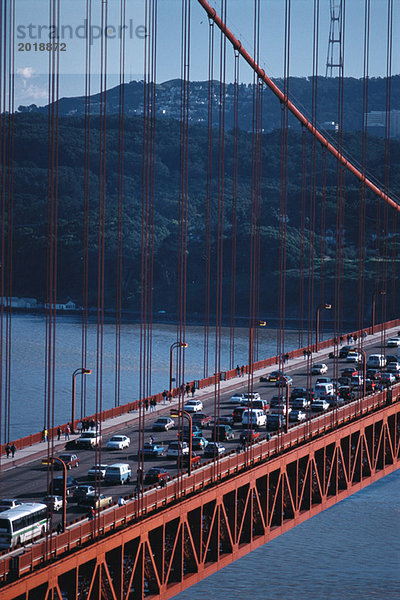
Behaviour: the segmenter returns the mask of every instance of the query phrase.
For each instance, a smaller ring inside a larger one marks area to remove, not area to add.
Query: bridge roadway
[[[371,395],[327,414],[321,415],[283,435],[276,435],[271,440],[252,445],[242,452],[233,451],[221,460],[205,463],[190,476],[186,474],[171,481],[166,488],[147,489],[145,494],[123,506],[104,510],[92,522],[82,519],[69,525],[65,533],[54,535],[0,556],[0,600],[30,598],[81,598],[82,590],[102,587],[101,597],[108,598],[126,597],[131,588],[132,598],[142,598],[149,592],[157,598],[170,598],[181,590],[350,494],[397,468],[400,442],[399,383],[388,398],[386,391]],[[292,362],[295,385],[300,385],[304,376],[304,361]],[[369,339],[370,350],[381,351],[380,335]],[[221,527],[209,529],[216,518]],[[323,353],[318,353],[318,361],[326,361]],[[13,472],[10,463],[4,475]],[[275,392],[268,385],[262,391]],[[146,552],[145,571],[141,566]],[[203,549],[200,554],[195,548],[199,544]],[[242,511],[246,505],[252,513]]]
[[[108,464],[116,462],[129,462],[132,468],[132,476],[136,474],[138,441],[138,413],[134,412],[102,423],[103,439],[102,449],[98,451],[82,450],[76,451],[80,461],[79,467],[69,472],[81,484],[94,483],[87,478],[87,470],[97,461]],[[15,461],[3,459],[1,464],[0,485],[2,497],[19,499],[24,502],[41,501],[47,493],[47,469],[41,465],[41,457],[47,455],[47,444],[43,443],[20,450],[17,454]],[[156,441],[166,445],[177,437],[176,429],[163,433],[153,433],[151,428],[153,423],[160,414],[168,414],[173,404],[158,405],[155,411],[146,413],[146,425],[145,442],[151,433]],[[234,407],[229,401],[234,390],[243,391],[247,390],[248,380],[246,376],[221,383],[221,402],[220,415],[230,414]],[[302,357],[290,361],[284,370],[293,377],[293,387],[307,387],[306,361]],[[276,365],[255,373],[253,391],[258,391],[263,399],[269,400],[278,390],[273,383],[259,383],[260,376],[276,369]],[[104,446],[113,433],[127,434],[131,439],[131,447],[123,451],[107,451]],[[102,486],[102,492],[113,497],[115,503],[122,494],[128,499],[133,495],[134,483],[122,486]],[[214,409],[214,391],[206,388],[195,393],[195,397],[203,401],[205,413],[213,415]],[[167,469],[172,477],[177,475],[176,462],[162,457],[156,460],[145,460],[145,473],[151,466],[161,466]],[[364,346],[367,353],[381,353],[381,333],[366,337]],[[76,519],[85,517],[87,510],[70,501],[67,507],[67,522],[70,523]],[[329,359],[328,355],[332,348],[328,348],[313,355],[313,363],[324,361],[328,366],[328,375],[333,376],[333,360]],[[239,434],[242,426],[238,423],[235,428],[235,439],[224,443],[227,452],[239,451]],[[65,449],[65,440],[54,441],[56,454]],[[339,360],[339,371],[349,365],[345,360]],[[397,328],[386,331],[386,336],[397,335]],[[55,529],[61,515],[54,515],[53,524]],[[210,439],[211,432],[204,429],[204,436]],[[265,438],[266,432],[262,431],[261,436]],[[317,376],[313,376],[314,383]]]

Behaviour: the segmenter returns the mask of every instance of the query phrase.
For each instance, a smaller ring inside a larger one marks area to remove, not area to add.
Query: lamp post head
[[[332,305],[330,304],[324,304],[324,308],[327,309],[331,309],[332,307]]]
[[[82,374],[86,374],[84,375],[89,374],[87,375],[92,374],[92,370],[90,369],[83,368],[82,370]]]
[[[179,345],[181,346],[179,347],[186,348],[188,347],[188,343],[183,342]]]

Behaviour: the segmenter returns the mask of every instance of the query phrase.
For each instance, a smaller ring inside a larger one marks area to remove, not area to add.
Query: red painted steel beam
[[[247,469],[189,498],[183,499],[161,512],[152,512],[143,520],[131,524],[115,532],[110,531],[109,536],[97,538],[96,542],[84,547],[73,545],[68,553],[56,559],[57,551],[52,554],[54,562],[21,577],[0,590],[0,600],[12,600],[35,590],[48,581],[54,587],[57,578],[73,573],[77,574],[81,566],[93,560],[100,566],[106,566],[106,553],[116,549],[124,550],[135,538],[139,544],[134,558],[138,559],[142,550],[149,545],[156,551],[151,535],[158,530],[171,531],[171,522],[180,523],[173,534],[174,546],[183,557],[183,549],[179,532],[189,528],[188,515],[198,509],[199,528],[204,521],[201,516],[210,504],[214,503],[214,518],[225,510],[225,498],[230,494],[237,494],[238,490],[247,488],[247,502],[257,488],[257,482],[278,472],[287,478],[293,476],[297,479],[290,488],[297,490],[301,484],[306,495],[310,492],[309,487],[312,478],[305,476],[300,484],[299,466],[302,461],[310,464],[317,460],[317,453],[322,451],[323,461],[328,471],[330,459],[338,466],[340,457],[343,468],[347,470],[348,484],[344,490],[339,487],[336,469],[332,470],[327,480],[325,476],[325,466],[321,475],[317,470],[316,475],[323,482],[319,501],[310,500],[309,507],[303,509],[300,499],[293,500],[295,507],[294,514],[277,524],[267,521],[261,533],[250,534],[251,540],[242,544],[238,535],[231,549],[210,562],[205,552],[197,557],[197,572],[187,573],[177,581],[170,582],[167,576],[157,577],[161,584],[157,598],[167,599],[206,576],[307,519],[398,468],[399,464],[399,450],[398,435],[395,433],[396,447],[391,452],[391,461],[387,462],[384,455],[385,445],[383,431],[389,436],[388,419],[392,419],[392,423],[399,424],[399,407],[397,403],[388,406],[320,437],[264,462],[249,462]],[[374,432],[372,442],[378,446],[368,448],[369,454],[375,455],[369,475],[361,474],[358,480],[355,465],[361,464],[362,456],[355,453],[350,457],[352,435],[366,437],[368,428]],[[233,535],[244,526],[246,515],[244,510],[241,517],[235,516],[235,524],[230,526]],[[336,458],[329,459],[328,447],[335,448]],[[215,550],[211,537],[206,540],[208,549]],[[328,492],[331,479],[335,488],[332,496]],[[346,465],[346,444],[341,443],[347,439],[349,454]],[[266,500],[267,517],[273,513]],[[376,461],[379,452],[382,457],[382,466]],[[84,525],[89,530],[94,527],[94,522]],[[28,557],[21,555],[23,568]],[[289,465],[299,465],[294,469],[288,470]],[[270,489],[270,484],[264,484],[265,489]],[[275,499],[279,497],[279,489],[275,494]],[[170,558],[169,571],[173,564]],[[222,536],[219,528],[217,536]],[[255,513],[251,507],[253,518]]]
[[[267,86],[288,109],[296,118],[347,170],[348,170],[380,198],[393,208],[400,212],[400,205],[392,199],[369,179],[329,142],[325,136],[318,131],[318,130],[289,99],[270,78],[266,75],[264,71],[242,45],[242,44],[233,34],[211,6],[206,0],[197,0],[207,13],[209,17],[218,27],[231,43],[235,49],[244,59],[263,81]]]

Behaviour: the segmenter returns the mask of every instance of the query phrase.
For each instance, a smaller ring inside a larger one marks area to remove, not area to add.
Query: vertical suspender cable
[[[336,246],[335,269],[335,297],[334,306],[335,328],[335,335],[336,341],[340,339],[342,331],[343,295],[342,283],[343,265],[344,220],[345,204],[345,169],[342,164],[338,161],[336,165],[337,169],[336,174]],[[337,143],[339,152],[343,151],[343,112],[344,74],[345,10],[345,0],[340,0],[341,23],[340,34],[340,61],[338,99],[338,141]],[[338,361],[334,362],[334,377],[338,379]],[[336,406],[332,413],[332,420],[335,421],[336,417]]]
[[[90,165],[91,107],[91,52],[92,46],[90,36],[92,17],[92,0],[86,0],[86,13],[85,18],[86,22],[85,75],[85,85],[84,152],[84,174],[83,239],[83,259],[82,282],[82,322],[81,345],[81,368],[87,368],[88,340],[89,276],[89,238],[90,208]],[[86,416],[86,378],[82,376],[81,389],[81,418]]]
[[[365,326],[364,321],[365,299],[365,272],[366,250],[365,227],[366,205],[366,188],[364,182],[360,182],[359,223],[359,231],[358,242],[359,246],[358,253],[359,262],[358,273],[358,329],[362,329]],[[363,55],[363,89],[362,122],[362,145],[361,166],[363,174],[366,175],[367,147],[368,135],[367,131],[368,95],[369,71],[369,54],[370,48],[369,44],[370,24],[370,0],[365,0],[364,9],[364,32]]]
[[[209,363],[209,343],[210,321],[210,297],[211,275],[211,218],[212,196],[213,153],[213,114],[214,92],[214,23],[210,18],[209,23],[208,56],[209,63],[208,68],[208,117],[207,140],[207,169],[206,192],[205,238],[205,287],[204,314],[203,377],[208,377]]]
[[[314,318],[314,289],[315,267],[315,249],[316,205],[316,140],[313,136],[311,139],[310,158],[310,179],[309,202],[309,233],[308,266],[308,346],[313,346]],[[311,117],[313,126],[316,126],[317,116],[318,84],[319,17],[319,0],[314,0],[313,35],[313,61],[312,104]],[[307,354],[307,389],[311,389],[312,385],[311,376],[311,354]]]
[[[185,388],[185,354],[182,347],[186,342],[186,298],[187,276],[187,236],[188,214],[189,138],[189,104],[190,82],[190,58],[191,36],[191,0],[182,0],[181,5],[181,82],[180,115],[180,167],[179,196],[179,255],[177,297],[178,314],[177,329],[177,340],[179,344],[177,351],[177,381],[179,388],[179,409],[183,408]],[[179,418],[179,429],[183,427],[183,419]],[[179,485],[183,484],[180,477]]]
[[[15,0],[10,1],[9,19],[8,70],[8,116],[7,139],[7,190],[6,194],[7,198],[7,259],[3,267],[6,271],[7,291],[6,339],[5,374],[5,406],[6,412],[5,416],[6,438],[10,441],[11,397],[12,337],[12,309],[11,304],[13,284],[13,185],[14,137],[14,90],[15,34]]]
[[[232,210],[231,217],[232,221],[231,238],[231,282],[230,305],[230,369],[235,368],[235,342],[236,298],[236,273],[237,251],[236,243],[237,229],[237,199],[238,177],[238,159],[239,137],[239,78],[240,56],[238,52],[234,49],[234,80],[233,123],[233,161],[232,184]]]
[[[224,222],[224,193],[225,179],[224,175],[225,159],[225,111],[226,67],[226,36],[221,32],[220,41],[219,70],[219,128],[218,151],[218,175],[217,208],[217,237],[216,294],[216,319],[215,342],[215,352],[214,371],[215,375],[214,396],[214,431],[216,431],[217,423],[220,411],[220,379],[218,375],[221,371],[222,316],[223,276],[223,244]],[[227,8],[227,4],[226,0],[221,0],[221,13],[226,20]],[[217,465],[219,463],[217,455]]]
[[[390,175],[390,146],[391,124],[391,88],[392,66],[393,36],[393,0],[388,0],[387,9],[386,73],[386,100],[385,123],[385,153],[384,188],[385,192],[389,191]],[[385,204],[383,212],[383,269],[382,277],[383,283],[382,288],[388,293],[388,270],[389,252],[388,247],[389,225],[389,215],[388,206]],[[381,308],[381,322],[387,321],[387,294],[382,297]],[[386,332],[383,328],[381,336],[381,341],[382,353],[384,353],[384,349],[386,345]]]
[[[299,325],[298,346],[299,348],[304,347],[304,341],[303,337],[304,329],[304,283],[305,275],[304,271],[305,265],[305,232],[306,210],[307,171],[307,131],[303,126],[302,131],[302,163],[301,186],[300,224],[300,239],[299,262]]]
[[[100,417],[103,407],[103,387],[104,333],[105,279],[105,231],[106,209],[106,156],[107,108],[107,37],[106,33],[108,18],[108,0],[101,0],[101,34],[100,57],[100,108],[99,131],[99,179],[98,202],[98,220],[97,243],[98,247],[97,266],[97,328],[96,351],[96,425],[101,436],[102,423]],[[95,449],[96,462],[101,464],[101,445]],[[96,517],[96,527],[100,526]]]
[[[277,339],[277,353],[279,357],[279,370],[284,371],[285,355],[285,322],[286,300],[286,260],[287,214],[288,160],[288,120],[289,112],[286,104],[281,104],[281,126],[280,149],[280,198],[279,221],[279,285],[278,289],[279,301],[279,323]],[[284,95],[289,97],[290,55],[291,17],[291,0],[285,0],[285,22],[284,45]],[[283,394],[286,393],[286,387],[282,384],[279,388],[279,393],[282,404],[283,398]]]
[[[125,88],[125,42],[126,34],[125,30],[126,12],[126,0],[120,0],[120,30],[121,32],[119,54],[119,99],[118,154],[118,196],[117,219],[117,246],[116,269],[116,319],[115,342],[115,375],[114,379],[115,387],[115,406],[119,406],[120,402],[120,392],[121,342],[122,302],[122,261],[123,239],[123,205],[124,191],[123,187],[124,179],[124,123],[125,119],[124,112]]]
[[[4,408],[3,403],[4,396],[3,389],[3,359],[4,331],[5,297],[6,293],[5,282],[5,271],[4,266],[6,261],[5,244],[6,213],[5,182],[6,160],[5,139],[6,141],[6,79],[6,23],[7,5],[4,0],[0,0],[0,183],[1,205],[1,258],[0,275],[1,285],[0,328],[0,443],[5,443],[8,441],[6,435],[6,429],[3,434],[3,412]]]
[[[48,184],[47,217],[47,289],[45,367],[44,421],[43,426],[47,428],[54,428],[55,390],[55,367],[56,331],[57,276],[58,193],[58,144],[59,126],[58,115],[59,77],[59,44],[54,44],[52,50],[49,54],[48,125]],[[60,32],[60,0],[49,0],[49,23],[56,31]],[[48,439],[48,456],[52,456],[54,451],[54,439]],[[52,529],[52,514],[50,514],[50,536]],[[50,474],[48,470],[48,486]]]

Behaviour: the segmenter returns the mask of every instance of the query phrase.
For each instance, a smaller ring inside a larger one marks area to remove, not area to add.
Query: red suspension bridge
[[[82,319],[79,375],[88,373],[88,326],[94,298],[96,303],[95,414],[87,417],[85,377],[82,382],[80,417],[92,419],[106,432],[108,419],[135,417],[138,473],[145,470],[144,446],[149,423],[148,404],[164,407],[163,390],[152,391],[153,355],[153,321],[158,293],[164,291],[177,316],[175,369],[169,387],[182,434],[186,384],[203,394],[214,417],[214,437],[223,412],[226,391],[245,385],[249,394],[259,389],[259,376],[272,370],[301,369],[305,389],[311,390],[314,357],[328,361],[333,379],[340,380],[340,350],[347,335],[360,354],[361,382],[345,401],[335,392],[335,402],[326,413],[311,415],[311,407],[304,423],[289,426],[287,405],[285,425],[255,443],[245,438],[243,447],[202,463],[199,469],[178,469],[166,487],[139,488],[123,505],[95,511],[94,519],[81,518],[57,531],[52,511],[45,536],[28,545],[7,549],[0,555],[0,600],[110,600],[170,597],[291,528],[398,468],[400,445],[400,383],[366,387],[367,356],[373,348],[384,354],[389,332],[400,325],[397,316],[397,224],[399,181],[393,167],[400,153],[393,132],[392,63],[397,14],[395,0],[387,0],[383,134],[378,143],[368,130],[371,0],[364,1],[360,125],[356,144],[346,132],[344,60],[330,90],[337,96],[334,134],[319,126],[320,1],[313,1],[312,80],[310,110],[300,109],[292,95],[291,46],[294,26],[292,0],[283,0],[283,75],[279,87],[260,66],[263,22],[260,0],[251,2],[253,26],[252,50],[229,29],[229,1],[221,0],[217,8],[203,0],[181,0],[181,33],[179,43],[171,41],[170,55],[180,54],[179,109],[167,128],[159,104],[158,65],[163,56],[158,46],[161,7],[157,0],[143,0],[144,29],[143,44],[144,69],[139,134],[128,118],[125,77],[129,3],[119,0],[118,97],[110,102],[109,78],[111,17],[109,1],[82,3],[86,29],[82,137],[77,143],[80,235],[68,224],[72,238],[79,238]],[[3,457],[13,421],[12,332],[16,291],[24,288],[18,277],[22,255],[29,261],[25,222],[19,223],[21,194],[19,184],[28,159],[21,159],[20,130],[31,125],[15,109],[18,6],[14,0],[0,0],[0,150],[2,206],[0,440]],[[48,52],[48,103],[42,123],[46,162],[44,223],[45,250],[36,263],[42,271],[44,317],[46,322],[43,413],[47,439],[39,433],[16,441],[17,453],[25,448],[52,465],[61,445],[56,418],[56,333],[60,284],[71,265],[60,255],[69,216],[63,210],[64,135],[75,121],[62,115],[60,58],[62,38],[44,49]],[[121,395],[121,326],[132,279],[137,283],[135,307],[140,315],[138,400],[127,402]],[[188,384],[185,372],[186,325],[200,303],[203,315],[203,378]],[[107,409],[103,401],[106,358],[104,347],[105,316],[111,307],[115,315],[115,406]],[[208,66],[204,122],[194,119],[191,65],[193,53],[201,51]],[[277,356],[259,360],[259,329],[267,311],[277,323]],[[243,380],[237,368],[236,329],[246,304],[248,331],[248,358]],[[168,175],[159,165],[163,137],[172,131],[176,144],[162,160],[173,169],[173,157],[177,166],[173,200],[162,194]],[[250,131],[241,129],[243,93],[240,78],[243,64],[251,69]],[[277,97],[280,128],[267,136],[264,107],[267,90]],[[126,226],[140,230],[140,254],[133,268],[127,257]],[[200,10],[209,28],[205,48],[193,48],[195,10]],[[61,0],[48,0],[49,27],[61,32],[64,6]],[[286,336],[288,317],[298,322],[298,350],[288,351]],[[159,244],[161,214],[175,221],[173,235]],[[229,368],[222,362],[223,325],[229,322]],[[332,339],[322,340],[324,310],[332,309]],[[127,189],[136,176],[141,199],[140,214]],[[99,94],[93,98],[93,57],[99,60]],[[346,3],[341,0],[341,52],[344,57]],[[193,156],[192,141],[200,130],[202,156]],[[278,388],[281,407],[290,399],[285,381]],[[99,17],[98,44],[94,49],[91,25]],[[135,160],[132,145],[140,138],[140,161]],[[380,155],[380,163],[370,160],[370,145]],[[205,165],[194,185],[196,164]],[[102,448],[95,448],[95,461],[101,464]],[[199,245],[202,251],[193,259],[190,249]],[[96,495],[103,491],[101,480],[95,479]],[[25,184],[36,187],[26,171]],[[113,280],[112,308],[108,280]],[[203,198],[200,216],[196,196]],[[191,287],[195,276],[202,284]],[[227,69],[233,66],[233,84]],[[356,239],[348,243],[350,229]],[[193,303],[200,290],[202,301]],[[294,137],[295,120],[300,126]]]

